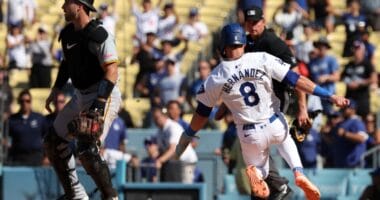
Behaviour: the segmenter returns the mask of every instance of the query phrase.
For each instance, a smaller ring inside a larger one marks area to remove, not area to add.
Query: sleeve
[[[291,51],[284,41],[281,40],[281,39],[274,35],[272,39],[267,39],[269,40],[268,43],[270,50],[268,53],[279,58],[290,65],[291,68],[297,66],[296,58],[295,57],[291,52]]]
[[[174,125],[170,126],[169,130],[170,132],[169,144],[177,144],[179,142],[182,132],[184,131],[182,127],[178,124],[178,126]]]
[[[64,85],[65,85],[69,78],[69,75],[67,63],[65,60],[62,60],[62,63],[61,61],[58,73],[54,86],[55,88],[62,89]]]
[[[284,81],[283,80],[286,76],[290,68],[290,65],[279,58],[271,55],[267,53],[264,54],[264,59],[267,61],[264,61],[268,64],[264,66],[268,67],[268,70],[266,71],[270,72],[270,76],[274,79],[280,82]]]
[[[118,58],[117,51],[114,38],[112,35],[113,34],[108,34],[108,36],[106,40],[101,44],[97,53],[97,56],[101,65],[104,66],[111,63],[118,62]]]
[[[339,65],[337,61],[334,57],[329,57],[329,68],[331,71],[331,73],[333,73],[339,70]]]
[[[215,106],[216,103],[220,96],[221,91],[221,87],[222,88],[220,83],[218,83],[216,75],[210,75],[200,87],[198,91],[197,90],[196,100],[200,102],[206,106],[211,108]]]

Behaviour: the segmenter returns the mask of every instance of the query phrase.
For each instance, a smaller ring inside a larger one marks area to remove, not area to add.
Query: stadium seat
[[[223,184],[224,190],[224,194],[238,194],[237,186],[236,183],[235,179],[235,175],[231,174],[226,174],[225,176],[224,174]]]
[[[356,169],[349,175],[348,180],[348,190],[347,195],[352,195],[361,194],[366,187],[367,185],[371,184],[371,177],[369,174],[370,170],[366,169]]]
[[[356,193],[358,194],[346,195],[341,195],[336,198],[336,200],[358,200],[360,198],[361,194],[362,193]]]
[[[250,196],[246,195],[232,194],[221,194],[217,196],[217,200],[250,200]]]
[[[338,196],[341,195],[345,195],[347,191],[348,180],[348,176],[349,176],[351,172],[350,170],[340,169],[317,169],[308,174],[309,177],[312,182],[320,189],[321,195],[321,199],[334,199]]]

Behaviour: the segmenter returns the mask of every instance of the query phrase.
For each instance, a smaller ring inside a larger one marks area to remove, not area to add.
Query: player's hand
[[[58,90],[57,88],[52,88],[52,89],[48,97],[45,102],[45,109],[50,113],[52,113],[53,112],[50,106],[50,105],[54,100],[56,97]]]
[[[312,120],[310,119],[307,111],[305,110],[307,109],[302,109],[304,110],[300,110],[297,114],[298,125],[299,124],[301,126],[310,126],[308,125],[312,126],[311,125]]]
[[[332,95],[331,99],[330,97],[331,102],[335,104],[337,106],[343,108],[343,107],[347,107],[350,103],[350,101],[346,98],[341,96],[333,95]]]

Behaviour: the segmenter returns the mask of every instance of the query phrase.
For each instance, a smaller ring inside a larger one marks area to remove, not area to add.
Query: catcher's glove
[[[86,112],[82,112],[68,124],[68,129],[70,134],[75,137],[82,136],[90,136],[94,138],[98,139],[101,134],[102,134],[103,130],[104,121],[102,116],[100,112],[94,111],[88,111]]]
[[[307,122],[308,123],[303,124],[302,126],[299,124],[297,119],[293,120],[289,131],[293,139],[298,142],[303,142],[309,133],[310,130],[312,126],[313,120],[321,111],[322,110],[317,110],[309,113],[309,117],[310,117]]]

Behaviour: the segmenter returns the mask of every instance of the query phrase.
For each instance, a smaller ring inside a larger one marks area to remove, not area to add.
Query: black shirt
[[[285,42],[275,35],[275,33],[266,29],[265,29],[259,38],[254,39],[249,35],[247,35],[247,43],[245,48],[245,52],[265,52],[277,57],[281,59],[285,62],[290,64],[291,68],[296,67],[297,63],[296,64],[296,59]],[[280,99],[281,103],[281,110],[286,112],[285,106],[288,106],[284,103],[290,104],[285,100],[289,98],[285,92],[287,88],[284,84],[280,84],[277,80],[273,80],[273,85],[276,96]]]

